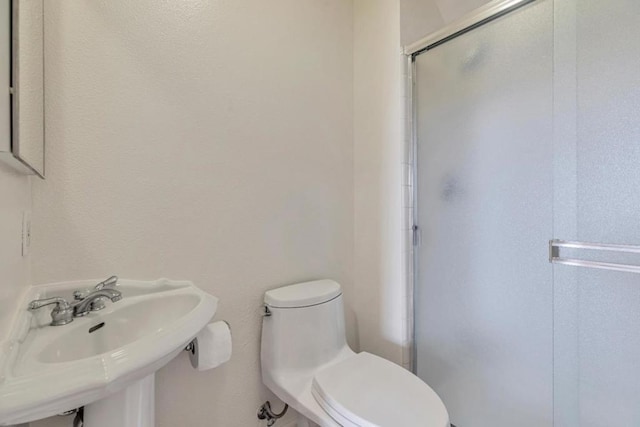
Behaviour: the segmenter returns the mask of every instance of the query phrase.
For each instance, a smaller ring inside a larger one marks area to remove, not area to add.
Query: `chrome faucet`
[[[59,297],[55,297],[44,299],[31,301],[28,306],[29,310],[35,310],[51,304],[56,304],[51,313],[52,320],[51,325],[56,326],[64,325],[72,322],[74,317],[79,317],[87,315],[90,311],[94,311],[93,306],[96,302],[101,301],[104,307],[103,297],[109,298],[112,302],[116,302],[122,299],[122,293],[115,289],[104,289],[95,290],[91,292],[83,298],[71,304],[64,299]]]
[[[73,296],[75,301],[80,301],[87,297],[92,291],[96,290],[100,290],[108,288],[110,289],[116,287],[118,283],[118,277],[114,275],[99,283],[92,289],[74,291]],[[103,309],[106,307],[104,298],[97,298],[92,304],[90,308],[91,311],[98,311]]]
[[[104,308],[104,302],[101,297],[108,297],[112,302],[116,302],[122,299],[122,295],[120,291],[113,289],[104,288],[104,289],[95,290],[90,293],[81,300],[73,304],[73,317],[79,317],[87,315],[91,311],[98,311],[93,305],[100,302],[102,306],[98,309]]]

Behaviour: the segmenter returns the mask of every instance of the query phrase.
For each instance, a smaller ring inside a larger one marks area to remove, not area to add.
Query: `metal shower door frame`
[[[422,39],[403,47],[403,52],[407,66],[408,74],[406,84],[410,89],[407,94],[411,99],[404,105],[408,110],[406,116],[410,118],[410,143],[411,159],[402,159],[411,165],[412,199],[414,201],[412,211],[413,224],[408,225],[414,231],[410,237],[413,249],[410,263],[412,264],[406,276],[409,282],[405,284],[410,295],[409,314],[411,321],[407,323],[410,330],[406,333],[411,337],[410,352],[410,370],[417,375],[417,350],[415,332],[415,317],[416,309],[414,296],[416,291],[418,268],[418,249],[420,245],[420,229],[416,219],[418,218],[417,187],[418,183],[417,176],[417,156],[418,140],[416,120],[417,107],[416,102],[416,77],[415,60],[417,56],[460,36],[481,27],[526,5],[539,0],[494,0]]]

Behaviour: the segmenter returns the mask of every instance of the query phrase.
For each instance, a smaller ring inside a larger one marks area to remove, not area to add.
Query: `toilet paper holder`
[[[197,368],[198,352],[198,342],[197,338],[194,338],[185,348],[184,350],[188,352],[189,356],[190,362],[193,368]]]
[[[197,367],[198,354],[199,350],[197,336],[185,346],[184,350],[189,354],[189,358],[192,366],[195,368]],[[225,319],[223,321],[231,332],[231,326]]]
[[[198,343],[197,338],[194,338],[191,342],[190,341],[184,349],[184,350],[192,355],[196,355],[198,351]]]

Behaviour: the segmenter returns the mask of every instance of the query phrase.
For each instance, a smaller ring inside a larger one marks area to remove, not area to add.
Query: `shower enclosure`
[[[413,60],[416,184],[416,222],[420,237],[415,256],[415,371],[443,398],[456,427],[581,427],[640,426],[640,246],[640,211],[640,2],[633,0],[514,0],[493,3],[471,21],[429,38],[411,52]]]

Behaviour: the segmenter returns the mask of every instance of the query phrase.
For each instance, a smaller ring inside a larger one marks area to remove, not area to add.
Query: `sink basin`
[[[115,350],[151,334],[160,333],[163,329],[188,313],[198,304],[199,298],[193,295],[177,295],[171,298],[156,297],[143,300],[121,308],[115,305],[110,306],[110,310],[101,315],[88,325],[84,322],[78,325],[71,324],[69,328],[61,329],[62,334],[47,346],[37,356],[39,361],[46,363],[55,363],[66,362],[95,356]]]
[[[217,299],[201,290],[190,282],[162,280],[150,282],[120,280],[118,288],[123,294],[123,299],[115,303],[108,302],[105,309],[75,319],[70,324],[62,326],[50,326],[50,309],[43,309],[33,312],[21,309],[14,324],[9,340],[0,347],[0,425],[20,424],[36,420],[92,403],[118,392],[155,372],[175,357],[212,318],[217,308]],[[98,280],[34,286],[28,292],[21,306],[25,308],[30,300],[62,295],[68,299],[74,290],[87,289]]]

